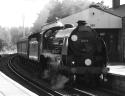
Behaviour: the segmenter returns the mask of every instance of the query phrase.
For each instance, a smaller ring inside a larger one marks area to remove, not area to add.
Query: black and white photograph
[[[125,0],[0,0],[0,96],[125,96]]]

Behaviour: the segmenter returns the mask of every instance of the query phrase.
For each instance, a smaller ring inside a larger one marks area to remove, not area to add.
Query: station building
[[[69,23],[74,24],[74,26],[77,26],[77,21],[80,20],[85,20],[89,26],[90,26],[96,30],[105,41],[107,45],[108,56],[109,58],[109,62],[121,62],[125,61],[125,5],[120,5],[120,0],[113,0],[112,5],[113,3],[113,7],[108,9],[104,9],[99,7],[95,7],[93,6],[80,12],[69,16],[59,20],[64,24]]]

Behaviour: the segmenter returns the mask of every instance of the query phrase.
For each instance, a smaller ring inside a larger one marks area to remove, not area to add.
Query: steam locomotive
[[[17,44],[17,50],[19,54],[24,54],[30,59],[32,59],[39,62],[40,68],[39,66],[40,73],[44,73],[45,71],[46,70],[51,73],[54,71],[58,73],[62,74],[72,80],[83,79],[83,80],[87,80],[100,79],[100,75],[102,75],[107,74],[108,70],[107,65],[108,58],[107,60],[107,54],[105,42],[103,40],[98,34],[95,30],[88,26],[87,26],[85,21],[78,21],[78,26],[76,27],[74,27],[70,24],[66,24],[62,26],[55,26],[42,31],[41,33],[35,33],[29,36],[28,39],[20,41]]]

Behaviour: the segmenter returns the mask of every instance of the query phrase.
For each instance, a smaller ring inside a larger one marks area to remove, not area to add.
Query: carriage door
[[[31,38],[29,42],[29,58],[33,59],[34,60],[39,60],[39,57],[38,54],[39,56],[38,52],[39,54],[38,49],[38,42],[37,38]]]

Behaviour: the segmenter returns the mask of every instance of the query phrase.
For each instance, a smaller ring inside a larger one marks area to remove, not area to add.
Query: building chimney
[[[112,6],[114,9],[119,7],[120,5],[120,0],[112,0]]]

